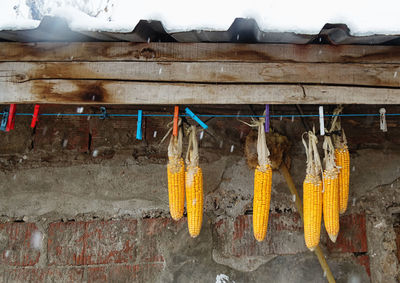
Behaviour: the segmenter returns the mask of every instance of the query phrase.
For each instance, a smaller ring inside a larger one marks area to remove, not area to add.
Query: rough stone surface
[[[0,262],[1,265],[18,266],[32,266],[38,263],[40,255],[42,237],[37,227],[34,223],[6,223],[4,224],[0,224],[0,249],[1,253]]]

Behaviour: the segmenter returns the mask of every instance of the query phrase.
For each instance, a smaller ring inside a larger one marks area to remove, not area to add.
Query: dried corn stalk
[[[306,246],[312,251],[319,245],[320,238],[322,211],[322,190],[323,188],[321,178],[321,163],[316,144],[318,142],[317,138],[313,132],[309,131],[308,136],[309,141],[308,146],[303,138],[303,142],[306,150],[307,162],[307,167],[306,176],[303,185],[303,204],[304,226],[304,235]]]
[[[202,170],[199,166],[198,144],[196,134],[196,126],[191,126],[190,130],[188,152],[187,151],[186,162],[187,167],[185,175],[186,193],[187,212],[188,224],[189,233],[193,238],[198,236],[200,232],[202,224],[203,212],[203,181]]]

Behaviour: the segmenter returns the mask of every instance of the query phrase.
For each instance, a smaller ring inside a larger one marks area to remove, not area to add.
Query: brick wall
[[[1,252],[2,282],[77,282],[81,281],[94,282],[164,282],[163,274],[167,265],[172,264],[166,260],[166,253],[174,253],[169,241],[178,241],[185,245],[191,245],[191,240],[187,232],[186,219],[175,222],[168,218],[147,218],[143,219],[130,219],[54,222],[44,227],[39,224],[20,222],[8,222],[0,225]],[[250,258],[309,253],[304,244],[301,220],[296,213],[273,214],[271,216],[266,240],[260,243],[256,242],[252,234],[252,215],[242,215],[232,220],[224,219],[211,225],[212,237],[205,240],[213,247],[213,252],[222,253],[225,257],[240,258]],[[336,244],[330,243],[324,234],[321,241],[329,256],[339,255],[347,257],[356,264],[364,267],[369,274],[369,259],[367,253],[365,222],[365,215],[354,214],[342,217],[341,232]]]

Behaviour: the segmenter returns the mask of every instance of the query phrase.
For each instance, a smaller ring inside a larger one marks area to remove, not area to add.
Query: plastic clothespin
[[[177,136],[178,134],[178,126],[179,110],[179,106],[175,106],[174,110],[173,127],[173,136]]]
[[[270,123],[270,109],[269,104],[266,104],[265,113],[265,132],[269,133]]]
[[[7,108],[5,108],[3,112],[3,114],[0,126],[0,130],[2,131],[6,131],[6,129],[9,113],[9,109]]]
[[[35,105],[34,110],[34,111],[31,123],[31,128],[35,128],[38,118],[39,114],[39,111],[40,105]]]
[[[7,132],[14,129],[15,123],[16,105],[14,104],[10,104],[8,119],[6,129]]]
[[[142,115],[142,110],[138,110],[138,114],[137,127],[136,139],[141,140],[142,140],[142,119],[143,113]]]
[[[105,107],[100,107],[101,113],[102,111],[100,118],[100,119],[104,119],[103,120],[109,117],[109,114],[108,116],[107,111]]]
[[[319,106],[319,114],[320,130],[320,135],[324,136],[325,134],[324,117],[324,111],[323,106]]]
[[[387,132],[386,114],[386,109],[384,108],[380,108],[379,113],[380,111],[380,130],[384,131],[382,132]]]
[[[185,112],[194,120],[204,129],[207,129],[208,127],[205,123],[198,118],[187,106],[185,109]]]

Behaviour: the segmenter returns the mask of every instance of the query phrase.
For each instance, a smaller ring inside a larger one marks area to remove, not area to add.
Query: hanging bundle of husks
[[[346,137],[344,131],[341,127],[340,122],[335,115],[332,124],[331,132],[335,131],[340,133],[334,135],[333,139],[335,150],[335,162],[339,169],[339,211],[341,215],[346,211],[348,203],[349,189],[350,167],[350,157]],[[342,111],[342,107],[337,107],[333,114],[338,115]]]
[[[264,119],[260,119],[258,122],[258,138],[257,143],[258,165],[255,170],[254,185],[253,214],[253,233],[257,241],[261,241],[265,238],[267,230],[271,195],[272,173],[271,163],[269,157],[270,153],[267,147],[264,126]]]
[[[169,206],[171,217],[175,220],[179,220],[183,216],[185,199],[185,179],[184,162],[182,156],[182,144],[183,136],[182,131],[180,128],[177,136],[171,135],[170,142],[168,148],[168,157],[169,161],[167,166],[168,180],[168,184]]]
[[[324,136],[324,140],[323,147],[325,156],[324,157],[324,161],[325,169],[323,173],[323,214],[325,227],[329,237],[335,243],[339,232],[339,181],[338,174],[339,176],[339,171],[336,166],[335,161],[335,150],[333,146],[332,140],[330,136]]]
[[[202,224],[203,210],[203,181],[202,170],[199,166],[198,144],[196,134],[196,127],[192,125],[190,129],[189,142],[188,149],[186,159],[186,164],[187,166],[185,175],[186,191],[187,214],[189,233],[193,238],[198,236],[200,232]]]
[[[306,176],[303,185],[303,204],[304,226],[304,234],[306,246],[312,251],[319,245],[320,238],[322,211],[322,195],[323,187],[321,179],[321,171],[322,169],[318,150],[316,145],[318,140],[313,131],[308,131],[308,146],[303,138],[303,143],[305,147],[307,159],[307,167]]]

